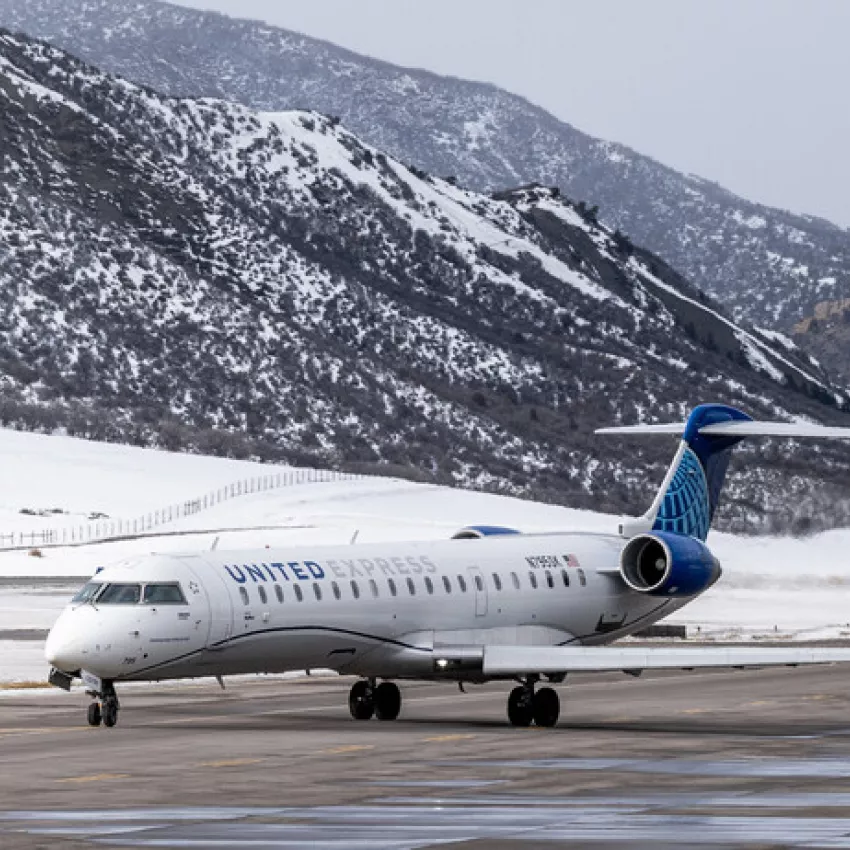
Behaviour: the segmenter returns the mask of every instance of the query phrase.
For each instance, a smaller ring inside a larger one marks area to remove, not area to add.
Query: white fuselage
[[[70,674],[85,670],[107,680],[146,680],[325,668],[367,676],[407,678],[476,678],[475,650],[485,645],[590,645],[606,643],[642,628],[686,604],[691,598],[661,598],[630,590],[616,571],[624,541],[620,537],[586,534],[500,536],[471,540],[255,550],[144,557],[106,568],[91,580],[100,584],[142,586],[162,582],[179,583],[186,601],[165,603],[99,604],[97,600],[68,606],[49,635],[45,653],[53,666]],[[450,650],[453,658],[470,657],[469,665],[440,669],[441,650]]]

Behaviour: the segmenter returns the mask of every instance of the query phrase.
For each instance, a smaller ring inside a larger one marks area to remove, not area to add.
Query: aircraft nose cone
[[[45,658],[52,667],[67,673],[75,672],[81,668],[81,662],[80,645],[67,621],[61,618],[49,633],[45,645]]]

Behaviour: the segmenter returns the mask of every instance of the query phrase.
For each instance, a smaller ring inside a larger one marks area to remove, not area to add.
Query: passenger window
[[[267,594],[265,589],[262,585],[258,589],[259,597],[262,604],[267,604]]]
[[[139,603],[141,594],[141,585],[137,584],[108,584],[97,599],[97,605],[117,604],[128,605]]]
[[[376,582],[374,579],[370,579],[369,582],[371,592],[373,597],[377,598],[379,595],[378,587]]]
[[[570,587],[570,580],[568,571],[565,568],[561,570],[562,575],[563,583],[565,587]]]
[[[452,589],[450,580],[447,576],[443,576],[442,579],[443,583],[446,593],[451,593]]]
[[[240,597],[244,605],[249,605],[249,598],[247,590],[244,586],[239,588]]]
[[[351,586],[352,594],[354,599],[359,599],[360,593],[359,586],[355,580],[351,580]]]
[[[474,580],[476,587],[478,591],[483,591],[484,589],[483,579],[479,574],[474,575]]]
[[[313,585],[314,593],[317,601],[321,601],[322,597],[321,587],[318,582],[314,582]]]
[[[552,574],[548,569],[545,572],[546,581],[549,588],[554,588],[555,582]]]
[[[341,591],[339,586],[337,582],[333,580],[332,585],[332,591],[335,599],[339,600],[341,597]]]
[[[188,603],[179,585],[175,583],[169,583],[167,584],[149,584],[145,586],[144,593],[144,602],[150,604],[181,604],[186,605]]]
[[[282,586],[276,584],[275,589],[276,596],[279,603],[283,603],[284,599]]]
[[[511,573],[512,581],[513,585],[516,590],[519,590],[521,586],[519,577],[518,577],[517,573],[513,572]]]
[[[430,577],[425,577],[424,581],[426,589],[429,594],[433,594],[434,590],[433,582]]]
[[[501,591],[502,587],[501,577],[497,573],[493,573],[492,577],[494,586],[497,591]]]
[[[93,598],[103,585],[102,583],[93,582],[89,582],[72,598],[71,603],[74,604],[82,604],[88,602]]]
[[[409,592],[411,596],[415,595],[416,591],[415,584],[412,578],[408,576],[407,580],[407,585]]]
[[[294,591],[296,598],[298,602],[303,602],[303,593],[300,585],[296,584],[294,587]]]
[[[459,575],[457,578],[458,585],[462,593],[467,591],[466,583],[464,577]]]
[[[532,589],[537,589],[537,579],[536,575],[533,571],[529,571],[529,578]]]
[[[392,578],[388,578],[387,582],[390,592],[391,596],[395,597],[397,594],[397,590],[395,582]]]

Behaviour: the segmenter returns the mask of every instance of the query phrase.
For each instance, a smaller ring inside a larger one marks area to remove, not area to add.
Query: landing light
[[[437,667],[443,669],[449,666],[449,662],[447,659],[441,658],[443,659],[438,659],[436,662]]]

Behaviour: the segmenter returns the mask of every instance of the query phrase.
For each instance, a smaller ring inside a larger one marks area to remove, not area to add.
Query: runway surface
[[[504,718],[508,684],[469,688],[466,695],[449,685],[405,685],[402,718],[391,723],[351,721],[346,706],[349,679],[239,681],[222,693],[216,685],[136,686],[120,690],[123,706],[117,729],[90,729],[85,723],[86,698],[80,693],[40,692],[0,696],[0,848],[134,847],[371,848],[390,850],[438,846],[469,849],[523,847],[655,848],[684,846],[850,848],[850,667],[678,674],[632,679],[620,676],[577,677],[559,688],[564,712],[555,730],[511,729]]]

